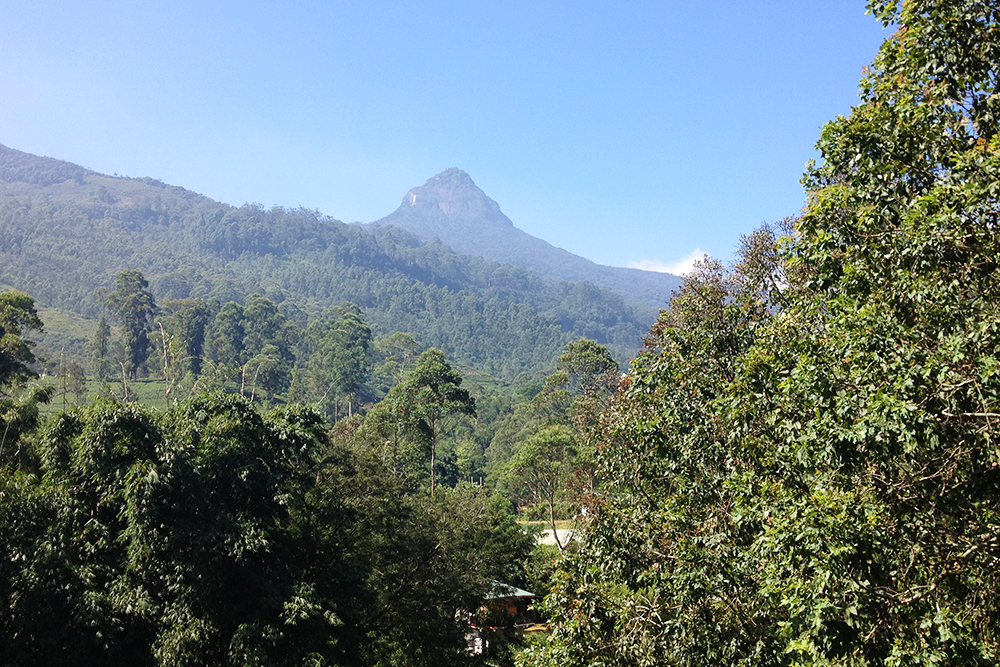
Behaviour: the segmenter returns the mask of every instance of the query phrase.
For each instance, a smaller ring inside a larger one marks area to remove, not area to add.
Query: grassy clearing
[[[68,391],[63,378],[46,375],[35,381],[42,386],[55,386],[55,393],[52,400],[49,404],[41,406],[42,414],[50,414],[66,410],[89,403],[100,395],[113,395],[121,399],[126,395],[121,381],[109,383],[88,379],[85,392],[79,395]],[[166,410],[184,400],[187,396],[166,395],[166,385],[162,379],[148,378],[127,382],[128,399],[159,410]]]
[[[97,322],[86,318],[74,312],[52,308],[38,308],[38,314],[44,325],[42,333],[32,332],[31,338],[38,342],[34,351],[36,356],[51,373],[58,373],[59,366],[73,362],[86,367],[85,356],[88,342],[93,336]]]

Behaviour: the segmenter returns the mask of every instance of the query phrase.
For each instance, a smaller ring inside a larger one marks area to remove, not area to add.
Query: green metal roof
[[[498,581],[493,581],[493,587],[489,593],[485,596],[485,599],[513,598],[532,597],[537,597],[532,593],[527,591]]]

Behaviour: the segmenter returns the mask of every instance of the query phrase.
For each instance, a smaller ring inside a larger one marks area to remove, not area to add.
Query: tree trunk
[[[565,551],[565,545],[560,541],[557,530],[556,523],[554,516],[554,494],[548,500],[550,523],[553,533],[553,538],[558,549],[561,551]]]
[[[435,466],[436,444],[433,440],[431,446],[431,494],[433,498],[435,489]]]

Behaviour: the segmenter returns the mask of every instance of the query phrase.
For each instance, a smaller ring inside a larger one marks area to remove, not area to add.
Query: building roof
[[[537,597],[532,593],[527,591],[498,581],[493,581],[493,587],[489,593],[485,596],[485,599],[520,598],[532,598]]]

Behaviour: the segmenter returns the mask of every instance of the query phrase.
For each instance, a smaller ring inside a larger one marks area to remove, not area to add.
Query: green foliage
[[[401,382],[422,351],[422,347],[412,335],[398,331],[387,337],[374,341],[374,353],[376,357],[376,365],[374,371],[375,381],[387,391]]]
[[[557,547],[562,551],[567,546],[559,538],[556,524],[557,500],[572,477],[575,454],[575,439],[571,429],[561,424],[545,428],[522,443],[504,470],[503,483],[506,488],[516,490],[524,489],[535,504],[547,506],[548,518]]]
[[[335,309],[329,310],[322,319],[313,322],[307,330],[306,336],[310,344],[310,353],[308,363],[311,382],[315,395],[323,397],[325,405],[336,405],[336,399],[346,399],[348,416],[352,415],[356,397],[365,392],[370,371],[372,338],[371,330],[365,320],[363,312],[354,303],[347,303]],[[339,416],[335,407],[328,415],[335,419]]]
[[[231,301],[224,304],[215,317],[208,332],[207,352],[214,362],[228,369],[235,369],[242,366],[245,346],[244,341],[245,333],[243,325],[244,315],[242,306],[235,302]]]
[[[95,290],[108,289],[123,266],[141,270],[158,302],[176,298],[244,304],[254,293],[301,317],[284,316],[304,329],[301,314],[315,319],[328,309],[350,301],[358,305],[375,337],[407,331],[423,344],[445,350],[452,359],[508,381],[524,370],[547,369],[563,344],[585,335],[607,346],[619,362],[631,355],[654,316],[651,308],[628,306],[620,296],[589,284],[546,281],[527,270],[459,255],[439,243],[420,244],[415,237],[397,228],[343,224],[312,211],[252,206],[233,208],[151,179],[113,178],[0,147],[0,219],[0,281],[33,295],[41,305],[74,311],[95,320],[104,306]],[[224,353],[230,368],[240,368],[250,357],[233,364]]]
[[[606,348],[592,340],[582,339],[567,344],[556,361],[556,371],[547,377],[543,387],[528,401],[522,403],[498,425],[487,452],[491,483],[514,502],[522,512],[544,510],[554,530],[556,517],[565,518],[567,511],[571,516],[590,504],[597,484],[595,460],[595,443],[601,435],[598,419],[618,381],[618,366]]]
[[[103,311],[98,319],[94,334],[88,345],[90,354],[90,372],[100,381],[109,381],[116,375],[111,357],[112,346],[110,326]]]
[[[462,416],[473,416],[476,412],[476,402],[467,389],[461,387],[463,378],[447,361],[442,351],[432,348],[422,353],[413,370],[368,414],[357,435],[357,440],[383,452],[383,457],[392,464],[397,471],[413,474],[429,461],[429,486],[432,496],[435,490],[438,472],[438,446],[441,439],[454,430]]]
[[[29,367],[35,360],[32,350],[35,344],[27,335],[31,331],[41,331],[43,325],[37,315],[32,297],[16,291],[0,292],[0,430],[0,465],[5,464],[17,466],[25,462],[26,454],[21,448],[22,438],[37,427],[39,420],[39,405],[49,402],[54,389],[26,385],[27,381],[38,376]]]
[[[746,239],[737,267],[704,266],[688,281],[650,337],[604,419],[609,435],[599,450],[605,491],[578,554],[564,561],[546,605],[557,624],[551,644],[524,657],[525,664],[838,665],[996,664],[1000,657],[1000,595],[995,574],[1000,552],[1000,453],[995,446],[1000,390],[1000,318],[996,277],[1000,144],[995,67],[1000,58],[1000,18],[991,4],[950,0],[913,0],[869,5],[885,24],[898,26],[861,82],[862,104],[824,128],[819,144],[824,161],[808,171],[809,205],[783,251],[763,233]]]
[[[150,352],[149,330],[156,307],[152,293],[147,289],[149,285],[140,271],[132,269],[120,272],[115,278],[115,290],[106,295],[105,303],[118,322],[120,333],[125,350],[124,369],[129,378],[135,379],[143,371]]]
[[[175,356],[179,358],[179,366],[177,370],[180,375],[189,372],[196,376],[201,374],[205,352],[206,331],[211,319],[211,306],[203,299],[164,300],[161,305],[162,311],[169,314],[165,324],[166,328],[174,336],[176,349]]]
[[[35,360],[32,350],[34,343],[25,337],[26,332],[32,330],[41,330],[43,325],[37,314],[32,297],[16,291],[7,291],[0,294],[0,386],[13,382],[22,381],[37,375],[29,367]]]
[[[618,367],[607,348],[592,340],[582,339],[567,344],[557,361],[557,369],[571,375],[583,393],[594,392],[602,389],[606,392],[616,384]]]
[[[521,582],[530,543],[503,508],[481,489],[444,490],[434,497],[408,495],[378,459],[328,441],[319,414],[298,406],[264,414],[240,395],[203,394],[164,414],[134,404],[103,400],[58,416],[40,435],[33,470],[0,467],[0,593],[8,602],[0,613],[0,664],[271,665],[469,665],[464,636],[469,628],[459,610],[475,611],[494,580]]]
[[[725,396],[737,370],[740,356],[754,343],[758,330],[771,316],[767,304],[752,298],[756,287],[732,280],[718,263],[704,263],[693,272],[649,336],[646,351],[633,362],[632,370],[605,414],[600,429],[607,434],[599,443],[601,486],[587,522],[585,543],[556,573],[546,608],[558,626],[540,664],[589,664],[599,659],[606,664],[781,664],[780,648],[771,635],[775,624],[754,594],[753,581],[758,571],[745,551],[756,523],[745,519],[733,505],[740,496],[729,487],[729,476],[737,459],[751,466],[753,457],[729,451],[727,427],[720,419],[719,397]]]
[[[400,400],[404,400],[412,406],[410,416],[413,431],[425,445],[429,453],[430,463],[430,491],[434,494],[436,478],[436,456],[438,440],[450,429],[449,419],[461,415],[475,415],[475,401],[466,389],[460,387],[463,379],[446,360],[443,352],[434,347],[422,353],[415,367],[401,386]]]

